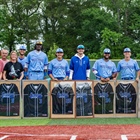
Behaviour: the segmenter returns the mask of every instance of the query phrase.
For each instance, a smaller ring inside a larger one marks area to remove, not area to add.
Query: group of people
[[[26,48],[24,45],[20,46],[19,51],[19,57],[16,51],[11,51],[10,56],[10,60],[7,59],[8,54],[8,50],[4,49],[1,50],[0,69],[0,79],[9,80],[17,79],[22,80],[22,79],[37,80],[41,80],[46,79],[47,74],[51,79],[56,81],[59,80],[90,80],[90,63],[89,59],[84,53],[85,49],[84,45],[78,45],[77,48],[77,53],[72,57],[70,61],[70,65],[69,65],[67,60],[63,59],[64,52],[62,48],[58,48],[56,51],[56,58],[48,62],[48,58],[46,54],[42,51],[43,49],[43,45],[41,41],[37,41],[35,45],[34,50],[28,53],[27,57],[25,56]],[[110,58],[111,52],[109,48],[105,48],[103,52],[103,58],[96,60],[92,68],[92,70],[96,78],[97,79],[102,81],[103,82],[108,82],[108,81],[113,79],[114,80],[116,79],[119,73],[121,73],[121,79],[124,80],[132,80],[136,79],[138,82],[140,73],[139,70],[140,70],[137,61],[131,58],[131,52],[130,48],[125,48],[124,51],[124,59],[120,60],[118,63],[117,68],[115,64],[115,63],[110,60]]]

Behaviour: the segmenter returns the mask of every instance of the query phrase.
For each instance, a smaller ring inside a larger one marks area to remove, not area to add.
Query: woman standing
[[[22,80],[23,76],[24,76],[23,71],[24,73],[24,70],[22,66],[22,64],[17,61],[18,56],[16,51],[12,51],[10,54],[10,61],[6,63],[5,68],[4,66],[3,79],[6,80],[13,80],[17,79]]]

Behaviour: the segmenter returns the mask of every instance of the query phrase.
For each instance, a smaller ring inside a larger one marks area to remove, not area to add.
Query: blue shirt
[[[43,52],[42,51],[38,52],[35,50],[33,51],[31,51],[27,56],[27,62],[26,62],[28,66],[28,71],[30,72],[34,71],[32,72],[43,72],[44,71],[44,67],[48,65],[48,59],[47,55]]]
[[[86,75],[87,70],[90,70],[90,65],[89,58],[86,56],[85,55],[81,58],[80,58],[76,55],[72,57],[70,63],[70,70],[72,70],[73,71],[72,80],[87,80],[87,73]]]
[[[59,60],[56,58],[54,59],[49,63],[48,70],[48,75],[51,74],[52,74],[54,78],[66,78],[64,77],[69,76],[69,66],[67,61],[63,59],[61,60]]]
[[[22,65],[24,69],[25,68],[25,64],[27,61],[27,57],[22,58],[18,57],[18,63],[19,61]]]
[[[121,79],[126,78],[136,79],[135,78],[135,73],[136,75],[135,71],[139,71],[139,67],[137,61],[132,59],[128,60],[130,61],[125,61],[125,59],[124,59],[122,60],[121,60],[118,62],[117,69],[118,72],[121,72]]]
[[[111,76],[112,76],[112,74],[117,72],[117,71],[115,63],[110,60],[106,61],[104,59],[100,59],[98,60],[94,63],[94,64],[92,68],[93,72],[95,70],[99,73],[95,74],[99,77],[108,78]],[[98,78],[96,77],[96,79],[100,79]]]

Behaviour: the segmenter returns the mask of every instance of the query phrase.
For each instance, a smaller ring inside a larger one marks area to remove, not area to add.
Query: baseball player
[[[70,74],[69,79],[76,80],[89,80],[90,72],[90,65],[89,58],[84,54],[85,48],[83,45],[78,45],[77,48],[77,54],[74,54],[76,55],[72,57],[70,63]]]
[[[97,60],[94,64],[92,68],[93,72],[96,77],[97,80],[101,80],[103,82],[108,82],[110,80],[115,79],[117,75],[117,71],[115,63],[110,60],[109,61],[110,54],[111,52],[109,48],[105,48],[103,52],[104,54],[104,58]]]
[[[18,63],[19,61],[22,65],[24,70],[25,67],[25,64],[27,60],[26,55],[25,57],[26,50],[26,46],[23,45],[19,47],[19,52]],[[24,79],[26,79],[27,73],[28,72],[24,72]]]
[[[63,55],[64,55],[63,49],[59,48],[56,50],[56,58],[54,59],[49,63],[48,72],[49,77],[53,80],[67,80],[69,75],[69,66],[67,61],[63,59]]]
[[[27,56],[27,61],[25,65],[25,69],[26,73],[28,70],[28,76],[26,78],[30,80],[42,80],[46,78],[47,72],[48,58],[46,54],[42,51],[43,48],[42,43],[41,41],[37,41],[35,46],[35,50],[31,51]]]
[[[118,74],[120,71],[121,75],[121,79],[124,80],[134,80],[136,77],[136,81],[140,80],[139,79],[139,69],[140,71],[139,66],[137,62],[137,61],[130,58],[131,56],[131,52],[130,48],[125,48],[124,51],[124,59],[123,59],[118,62],[117,68]],[[137,77],[135,76],[136,74],[135,72],[137,71]]]

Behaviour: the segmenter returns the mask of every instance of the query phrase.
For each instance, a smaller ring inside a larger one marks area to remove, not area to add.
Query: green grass
[[[51,119],[0,119],[0,126],[30,126],[43,125],[47,125],[50,120]]]
[[[45,118],[43,119],[0,119],[0,124],[1,128],[3,126],[36,126],[43,125],[41,126],[52,125],[108,125],[106,124],[110,125],[117,124],[115,125],[124,124],[136,124],[140,125],[140,118],[91,118],[83,119],[85,118],[69,119],[51,119]]]

